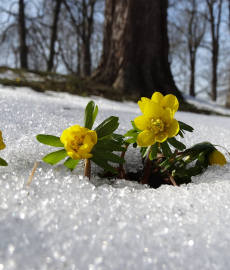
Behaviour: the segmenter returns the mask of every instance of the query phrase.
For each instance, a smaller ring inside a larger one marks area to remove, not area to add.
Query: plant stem
[[[84,176],[87,176],[89,179],[90,181],[91,171],[91,166],[90,159],[86,158],[85,161],[85,165]]]
[[[151,152],[151,148],[150,148],[147,159],[145,167],[144,173],[141,180],[141,184],[147,184],[148,182],[150,172],[151,166],[151,162],[149,158]]]
[[[31,183],[35,172],[38,164],[38,161],[36,162],[35,163],[31,173],[30,177],[27,184],[29,186]]]
[[[124,170],[123,164],[119,164],[118,170],[119,172],[123,172]],[[121,154],[121,158],[124,158],[125,156],[126,151],[123,151]],[[129,145],[126,145],[123,147],[127,149]]]
[[[169,174],[168,170],[166,170],[163,166],[159,167],[163,170],[164,170],[164,171],[170,179],[173,185],[173,186],[177,186],[177,185],[174,179],[170,173]]]

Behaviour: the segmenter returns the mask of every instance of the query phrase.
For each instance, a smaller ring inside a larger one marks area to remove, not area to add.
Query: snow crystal
[[[72,173],[62,165],[51,166],[41,161],[42,157],[56,148],[40,144],[34,137],[38,134],[49,134],[60,136],[64,129],[75,124],[82,124],[84,109],[90,98],[83,98],[64,93],[37,93],[27,88],[0,87],[0,125],[7,147],[0,154],[9,163],[9,167],[0,167],[0,270],[11,269],[91,269],[229,269],[230,223],[230,166],[211,166],[200,175],[193,178],[193,183],[179,187],[163,186],[155,190],[133,181],[113,179],[101,179],[96,174],[101,170],[96,166],[92,166],[93,175],[90,182],[83,176],[84,168],[82,161]],[[187,133],[183,141],[188,146],[203,141],[208,141],[230,149],[230,117],[208,116],[189,113],[177,112],[175,118],[192,125],[195,129],[193,134]],[[93,96],[98,107],[99,111],[95,126],[111,115],[117,116],[121,119],[118,133],[124,134],[131,127],[130,121],[140,114],[138,106],[133,103],[120,103]],[[126,155],[127,160],[126,169],[132,171],[142,169],[140,151],[130,148]],[[30,186],[26,185],[35,161],[40,161]],[[217,148],[224,153],[223,149]]]

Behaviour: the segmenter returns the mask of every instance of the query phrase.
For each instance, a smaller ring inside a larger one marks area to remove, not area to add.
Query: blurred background
[[[101,95],[107,97],[110,91],[114,99],[119,99],[119,94],[125,92],[123,88],[132,89],[133,93],[139,91],[127,81],[132,80],[139,89],[144,85],[139,94],[149,96],[150,91],[170,92],[168,85],[172,86],[172,82],[164,85],[158,81],[171,76],[170,72],[163,73],[169,66],[177,89],[186,94],[212,100],[216,100],[229,107],[227,99],[230,88],[230,0],[147,0],[143,2],[139,0],[13,0],[0,0],[0,83],[4,84],[27,85],[41,92],[47,86],[50,90],[67,91],[71,93],[90,94]],[[35,77],[29,80],[29,75],[22,70],[28,70],[40,78]],[[167,62],[163,68],[155,70],[154,66],[159,66],[162,61]],[[17,73],[14,77],[9,77],[9,71]],[[152,75],[147,79],[146,70]],[[158,60],[156,55],[165,55]],[[167,21],[167,30],[163,25]],[[140,58],[147,59],[141,62]],[[138,82],[135,77],[141,78]],[[118,94],[114,94],[113,88]],[[123,78],[118,80],[118,76]],[[163,49],[162,53],[159,48]]]

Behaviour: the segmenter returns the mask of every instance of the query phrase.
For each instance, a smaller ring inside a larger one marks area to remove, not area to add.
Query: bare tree
[[[91,57],[90,44],[93,31],[94,19],[94,10],[96,2],[96,0],[81,0],[81,2],[74,2],[74,4],[72,0],[64,0],[64,3],[70,15],[71,20],[76,30],[76,34],[78,46],[78,51],[79,61],[82,54],[82,75],[85,76],[90,76],[91,74]],[[78,66],[78,72],[79,74],[79,70],[80,66]],[[81,39],[81,45],[80,43],[79,36]],[[81,46],[81,51],[80,49]],[[80,65],[80,60],[79,63]]]
[[[220,25],[221,21],[222,1],[223,0],[206,0],[209,12],[208,20],[210,24],[211,29],[212,43],[212,83],[211,96],[214,101],[217,99],[217,71],[218,63],[219,45]],[[215,4],[217,5],[216,10],[217,8],[217,15],[215,19],[215,16],[214,12],[215,6],[214,8]]]
[[[19,15],[18,19],[19,23],[19,29],[20,47],[20,58],[21,68],[26,69],[28,69],[28,59],[27,61],[28,55],[28,48],[26,42],[27,31],[26,27],[25,16],[25,7],[24,0],[19,0]]]
[[[187,14],[189,15],[188,34],[188,45],[190,60],[190,69],[191,73],[190,78],[190,94],[191,96],[195,96],[195,72],[196,58],[197,50],[199,47],[204,36],[205,32],[206,25],[205,20],[202,20],[202,16],[198,13],[197,6],[197,2],[196,0],[192,0],[191,2],[192,6],[192,10],[187,10]]]
[[[61,4],[62,4],[62,0],[56,0],[55,3],[56,3],[53,15],[53,23],[51,27],[51,35],[49,51],[49,58],[47,64],[47,70],[50,71],[52,70],[54,63],[55,45],[55,43],[57,39],[57,30],[58,20],[60,12]]]
[[[93,78],[108,85],[112,85],[118,91],[125,95],[141,96],[151,96],[154,91],[159,91],[163,94],[173,93],[181,99],[181,95],[175,84],[171,73],[169,61],[169,48],[167,32],[167,14],[168,0],[143,0],[106,0],[103,50],[101,60],[98,67],[94,73]]]

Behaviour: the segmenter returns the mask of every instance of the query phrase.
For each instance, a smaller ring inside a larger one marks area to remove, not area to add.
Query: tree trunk
[[[83,60],[83,65],[82,69],[83,67],[82,73],[83,77],[86,77],[91,75],[91,60],[90,45],[90,41],[87,37],[82,43]]]
[[[57,37],[57,29],[58,19],[60,11],[60,7],[61,7],[62,0],[56,0],[56,4],[54,12],[54,17],[52,27],[51,35],[50,46],[50,50],[49,59],[47,65],[47,71],[51,71],[53,67],[54,62],[55,48],[55,44]]]
[[[24,0],[19,0],[19,29],[20,47],[20,65],[22,69],[28,69],[28,59],[27,61],[28,55],[28,48],[26,42],[26,38],[27,32],[25,23],[25,19]]]
[[[227,100],[225,106],[228,108],[230,108],[230,75],[229,76],[229,90],[227,91],[229,91],[227,96]],[[230,0],[228,0],[228,17],[229,31],[230,33]],[[228,72],[230,73],[230,71]]]
[[[191,71],[190,76],[190,95],[195,97],[195,56],[190,55],[190,66],[191,70],[190,73]]]
[[[181,94],[174,82],[171,71],[168,57],[169,49],[169,45],[167,31],[167,12],[168,0],[106,0],[104,33],[102,57],[98,67],[91,78],[112,86],[123,95],[136,97],[143,96],[150,97],[156,90],[165,95],[171,93],[175,95],[179,98],[182,98]]]
[[[211,28],[212,40],[212,77],[211,96],[213,101],[215,101],[217,97],[217,70],[218,64],[219,44],[219,35],[221,19],[222,4],[222,0],[217,1],[219,2],[214,1],[206,0],[209,10],[210,20],[209,18]],[[214,14],[215,14],[214,10],[214,6],[215,2],[218,6],[217,13],[217,19],[215,20]]]
[[[82,67],[82,73],[83,77],[90,76],[91,74],[91,60],[90,43],[91,37],[93,30],[93,20],[94,8],[96,0],[89,1],[87,5],[86,0],[82,0],[82,28],[81,32],[82,44],[82,51],[83,55],[82,60],[83,60]]]
[[[212,82],[211,93],[211,97],[213,101],[216,101],[217,97],[217,74],[218,58],[218,49],[214,49],[213,51],[212,58]]]

